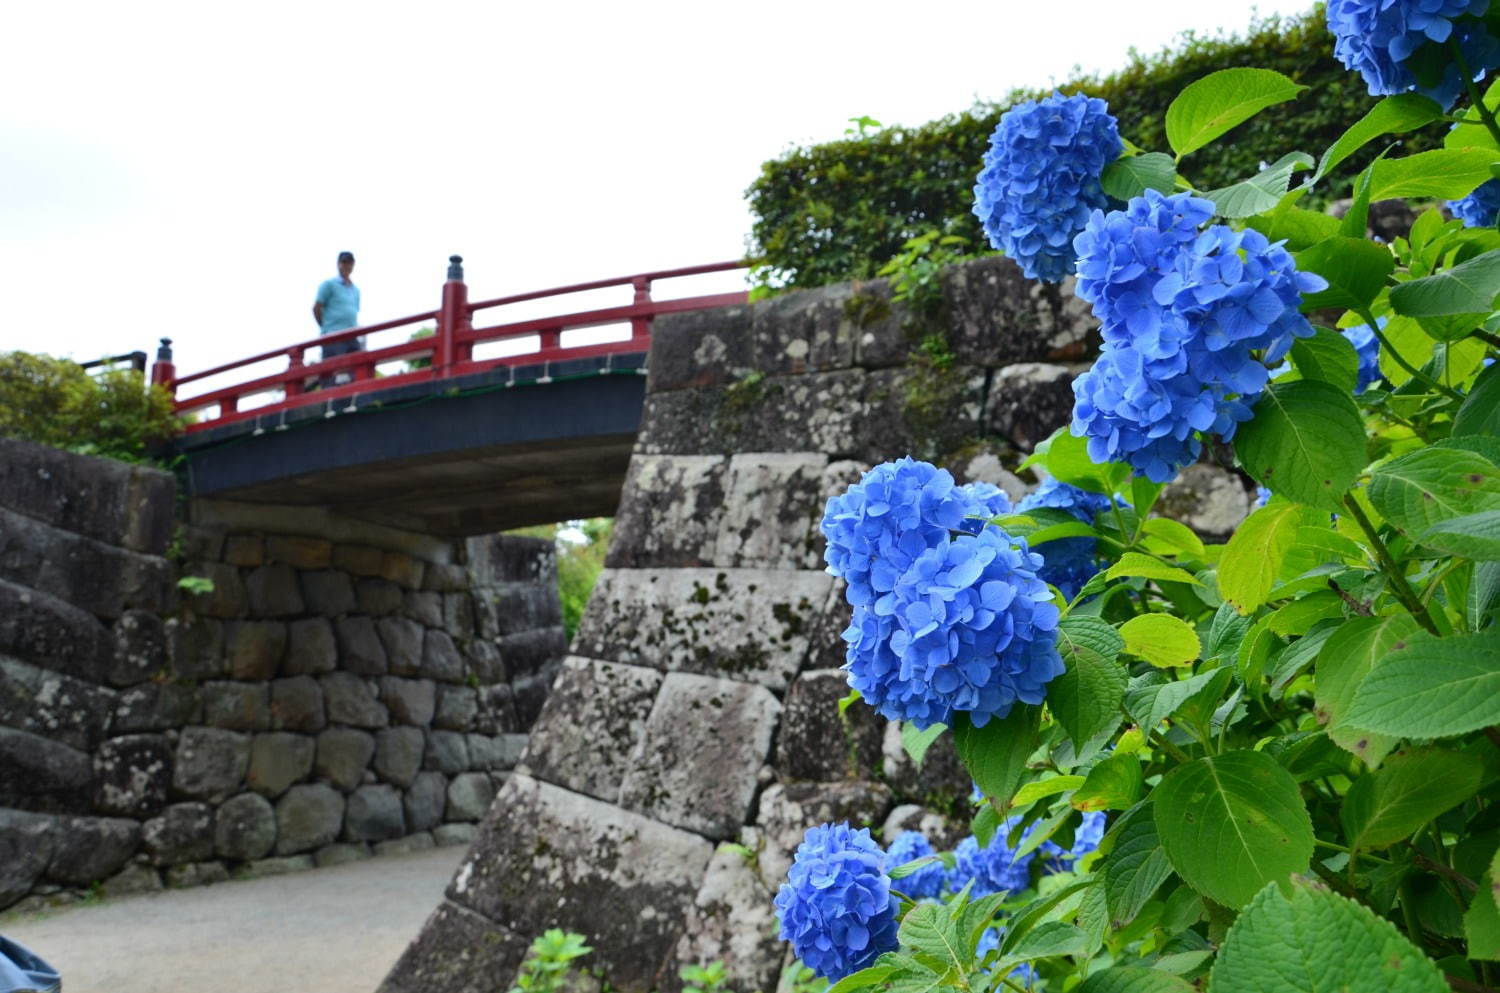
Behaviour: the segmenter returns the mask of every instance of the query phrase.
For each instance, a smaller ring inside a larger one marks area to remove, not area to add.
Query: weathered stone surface
[[[467,646],[467,660],[469,669],[481,687],[508,681],[510,677],[509,670],[495,644],[490,641],[476,639]]]
[[[966,803],[973,781],[959,759],[951,735],[942,735],[929,746],[920,769],[914,765],[901,743],[899,726],[895,721],[885,724],[883,746],[883,771],[885,780],[902,801],[933,803],[946,798],[957,804]]]
[[[841,669],[804,672],[794,681],[787,694],[778,732],[775,766],[782,779],[822,781],[873,777],[881,761],[885,722],[866,706],[850,707],[841,714],[837,703],[850,692],[846,675]]]
[[[621,782],[640,742],[663,676],[653,669],[568,657],[531,736],[525,769],[528,774],[611,803],[617,801]]]
[[[120,692],[116,699],[113,719],[110,726],[112,733],[122,733],[177,728],[202,722],[202,704],[200,692],[192,686],[176,683],[147,682]]]
[[[169,666],[172,676],[180,679],[195,680],[218,678],[227,675],[228,669],[224,654],[224,623],[218,620],[195,617],[187,620],[173,618],[165,622]]]
[[[465,544],[465,555],[469,562],[469,571],[474,583],[483,586],[513,582],[552,586],[556,585],[556,553],[552,539],[528,537],[509,534],[495,534],[468,538]]]
[[[326,618],[310,618],[292,622],[289,627],[288,651],[283,666],[283,672],[287,675],[315,675],[334,671],[337,667],[338,652],[332,625]]]
[[[715,540],[712,564],[722,567],[788,569],[819,569],[822,565],[823,542],[817,528],[828,496],[822,482],[828,459],[819,453],[756,453],[731,456],[723,496],[723,513]]]
[[[524,734],[508,734],[492,735],[477,733],[466,734],[471,768],[487,771],[507,770],[514,767],[525,750],[529,736]]]
[[[751,368],[764,375],[843,369],[852,366],[857,329],[845,306],[850,293],[846,285],[831,285],[792,294],[782,294],[751,306]]]
[[[237,567],[252,568],[265,564],[266,558],[264,539],[258,535],[231,535],[224,539],[223,552],[224,561]]]
[[[168,665],[167,643],[164,622],[158,614],[142,610],[131,609],[124,612],[114,623],[112,630],[115,646],[113,662],[107,677],[110,685],[119,687],[134,685],[165,671]]]
[[[301,573],[302,595],[308,611],[326,617],[335,617],[356,611],[357,603],[353,584],[348,574],[338,570],[325,569]]]
[[[121,868],[136,850],[141,841],[142,829],[139,821],[121,818],[70,817],[59,820],[55,838],[56,842],[46,875],[55,881],[72,886],[86,886],[109,877]]]
[[[94,684],[104,683],[113,664],[114,644],[109,631],[90,614],[56,597],[0,579],[0,651],[27,662]]]
[[[243,781],[249,762],[251,739],[249,735],[211,727],[190,727],[183,730],[178,742],[174,765],[173,788],[177,793],[193,798],[219,802],[238,790]]]
[[[56,845],[59,829],[53,817],[28,812],[0,808],[0,909],[7,907],[28,894],[47,867]],[[0,446],[4,445],[5,439],[0,439]]]
[[[470,762],[466,738],[463,733],[453,731],[435,730],[429,732],[423,767],[451,775],[466,771],[470,768]]]
[[[606,564],[616,568],[638,568],[712,565],[720,518],[724,512],[724,480],[730,460],[720,455],[636,455],[630,461],[616,522],[607,553]]]
[[[653,323],[651,355],[647,388],[650,393],[723,384],[736,380],[755,368],[751,356],[751,306],[739,305],[660,317]]]
[[[420,832],[398,838],[377,842],[372,846],[375,856],[397,855],[433,849],[436,845],[430,832]]]
[[[430,629],[424,633],[421,675],[444,682],[459,682],[464,678],[463,662],[450,636],[445,631]]]
[[[181,554],[185,559],[215,561],[223,559],[226,545],[226,533],[222,528],[210,526],[201,526],[189,524],[180,524],[173,537],[173,543],[180,546]],[[172,549],[174,553],[179,549]]]
[[[425,733],[420,727],[396,727],[379,732],[376,736],[376,748],[373,767],[378,775],[386,781],[404,788],[410,786],[421,769],[425,751]]]
[[[511,685],[503,683],[490,686],[481,686],[478,693],[479,711],[474,728],[476,732],[487,734],[517,731],[521,729],[516,713],[514,702],[515,692]]]
[[[401,793],[391,785],[364,785],[349,796],[345,813],[344,838],[350,841],[379,841],[401,837],[407,830],[404,817]]]
[[[350,792],[360,785],[375,751],[375,740],[370,734],[348,728],[332,728],[322,732],[318,737],[314,769],[317,775],[325,779],[344,792]]]
[[[903,804],[892,809],[881,829],[878,840],[885,846],[889,846],[905,831],[917,831],[925,835],[937,850],[951,850],[969,833],[969,821],[964,818],[954,819],[916,804]]]
[[[170,866],[165,868],[163,874],[167,888],[186,888],[211,885],[228,881],[230,877],[228,870],[222,863],[215,861]]]
[[[242,793],[228,800],[217,808],[215,819],[214,850],[219,857],[240,861],[248,861],[261,858],[270,852],[275,842],[277,825],[274,809],[264,797],[255,793]]]
[[[81,750],[90,750],[109,729],[116,695],[110,690],[45,669],[0,655],[0,724],[54,739]]]
[[[717,850],[712,857],[699,889],[687,911],[682,937],[678,941],[669,974],[675,976],[683,966],[722,961],[731,990],[771,990],[774,986],[786,947],[778,938],[779,925],[773,901],[775,893],[761,882],[745,858],[733,850]],[[750,827],[741,837],[741,843],[753,851],[760,845],[756,830]]]
[[[374,689],[371,683],[355,675],[344,672],[337,672],[318,677],[324,696],[327,719],[332,723],[372,729],[385,727],[389,722],[389,716],[384,705],[376,698]]]
[[[475,634],[475,625],[473,599],[468,592],[455,593],[451,592],[443,594],[443,627],[453,638],[463,641],[473,638]]]
[[[818,451],[837,457],[851,457],[863,448],[871,434],[863,427],[866,372],[856,369],[747,379],[726,387],[680,390],[646,397],[636,454],[729,454],[733,452]]]
[[[303,570],[322,569],[330,566],[332,555],[332,542],[323,539],[303,536],[274,535],[267,538],[265,545],[265,554],[268,561],[285,563],[290,566]]]
[[[445,684],[438,686],[436,707],[432,720],[435,727],[451,730],[467,730],[473,726],[478,711],[477,694],[473,687]]]
[[[946,461],[946,455],[981,433],[986,374],[979,368],[955,365],[945,369],[924,364],[872,371],[868,376],[863,401],[859,443],[849,454],[871,464],[885,461],[894,453],[904,453],[929,460]]]
[[[408,947],[376,993],[493,993],[499,986],[509,982],[524,958],[530,942],[480,915],[449,901],[443,901],[427,920],[419,937]]]
[[[712,846],[702,838],[521,775],[509,779],[482,826],[480,835],[448,889],[448,897],[521,934],[533,934],[540,922],[589,935],[595,951],[595,964],[603,967],[617,987],[634,991],[653,988],[678,936],[684,911],[696,892]]]
[[[1226,541],[1240,522],[1250,514],[1253,502],[1253,493],[1237,474],[1229,470],[1201,462],[1186,467],[1164,490],[1157,508],[1160,514],[1185,524],[1207,541]]]
[[[312,768],[316,746],[314,739],[302,735],[283,732],[257,734],[252,742],[250,759],[246,775],[246,785],[257,793],[273,798],[280,795],[293,784],[307,778]],[[259,858],[259,854],[240,858]]]
[[[755,791],[757,772],[766,759],[781,706],[772,694],[762,686],[676,672],[666,675],[620,791],[620,806],[719,840],[733,837],[747,820]]]
[[[559,662],[568,652],[568,641],[565,629],[560,625],[502,635],[498,640],[499,651],[513,679],[540,672],[550,663]]]
[[[422,589],[446,593],[466,590],[469,582],[468,571],[464,566],[456,563],[440,563],[430,562],[426,564]]]
[[[842,579],[835,579],[831,585],[821,610],[815,615],[809,627],[809,648],[803,671],[839,668],[846,662],[847,645],[842,639],[842,632],[849,626],[852,616],[852,609],[846,601],[847,585]]]
[[[311,851],[333,842],[338,836],[343,823],[345,803],[344,796],[325,783],[293,785],[276,804],[277,835],[275,851],[280,855]]]
[[[125,817],[144,818],[154,815],[166,805],[173,779],[174,756],[172,747],[163,735],[126,735],[103,742],[93,756],[94,774],[96,786],[94,805],[99,812]]]
[[[259,567],[249,572],[244,582],[251,615],[255,617],[284,617],[303,613],[305,609],[295,570],[289,565],[281,563]]]
[[[350,863],[369,859],[373,855],[368,844],[337,843],[321,847],[314,855],[315,864],[319,868]]]
[[[534,725],[545,703],[552,684],[561,668],[561,659],[556,659],[545,666],[540,672],[516,679],[513,685],[513,703],[516,723],[514,731],[527,731]]]
[[[362,545],[334,544],[330,561],[334,567],[356,576],[365,577],[379,577],[382,569],[383,553],[380,549]]]
[[[817,824],[844,821],[857,825],[880,824],[892,805],[891,791],[883,784],[872,782],[842,782],[832,783],[774,784],[761,793],[755,821],[764,839],[756,865],[762,883],[774,892],[785,879],[797,846],[801,844],[808,828]]]
[[[355,585],[356,608],[360,613],[372,616],[381,617],[392,614],[400,609],[403,597],[399,586],[387,580],[375,578],[360,579]]]
[[[134,863],[127,866],[114,876],[102,883],[99,889],[100,896],[109,899],[160,891],[163,887],[160,874],[150,866]]]
[[[137,551],[161,555],[171,538],[175,500],[175,481],[170,474],[153,468],[67,452],[41,444],[14,438],[0,438],[0,491],[8,508],[53,526]]]
[[[274,729],[305,733],[314,733],[324,728],[327,724],[322,686],[309,674],[271,681],[270,688],[271,725]]]
[[[184,595],[184,603],[197,615],[213,618],[232,618],[244,616],[249,604],[248,592],[239,570],[228,564],[218,562],[203,561],[188,563],[182,570],[183,577],[196,577],[210,580],[213,589],[203,593],[189,594]]]
[[[383,617],[378,621],[376,628],[387,659],[387,668],[392,674],[411,676],[421,673],[423,628],[413,619],[399,617]]]
[[[92,760],[88,754],[58,741],[0,726],[0,806],[54,813],[88,813],[92,797],[94,782]]]
[[[477,638],[486,641],[495,639],[499,633],[499,626],[497,606],[497,596],[494,590],[486,588],[476,588],[473,592],[473,599]]]
[[[476,822],[483,817],[495,795],[495,790],[486,774],[482,772],[470,772],[457,775],[448,783],[445,820]]]
[[[995,371],[991,381],[985,419],[990,431],[1000,435],[1021,450],[1028,452],[1057,429],[1071,423],[1074,396],[1071,385],[1076,372],[1071,367],[1054,364],[1029,362],[1007,366]]]
[[[214,727],[245,731],[266,730],[271,727],[270,688],[266,682],[245,682],[216,681],[203,684],[201,692],[204,723]]]
[[[426,830],[434,827],[441,822],[446,804],[447,778],[441,772],[425,771],[417,776],[403,798],[403,808],[408,829],[413,831]]]
[[[431,724],[435,710],[436,690],[432,680],[406,679],[387,675],[380,680],[380,697],[388,709],[392,720],[397,723],[424,727]]]
[[[431,831],[435,846],[442,847],[453,845],[470,845],[477,836],[478,830],[477,825],[465,823],[442,824]]]
[[[606,570],[602,572],[575,639],[574,652],[593,658],[754,681],[778,691],[785,688],[808,652],[807,629],[824,603],[833,578],[821,572],[748,569]]]
[[[225,628],[225,652],[228,674],[235,680],[268,680],[275,676],[285,654],[287,642],[287,628],[284,623],[273,621],[228,622]]]
[[[442,622],[441,596],[435,593],[410,591],[404,594],[402,611],[403,615],[427,627],[440,627]]]
[[[250,880],[285,874],[305,871],[316,867],[312,855],[293,855],[263,859],[237,866],[230,876],[236,880]]]
[[[1080,352],[1089,333],[1098,325],[1089,315],[1087,305],[1073,297],[1073,277],[1057,285],[1026,280],[1014,261],[997,254],[945,269],[942,275],[944,296],[950,318],[948,337],[959,362],[995,367],[1028,361],[1039,361]]]
[[[407,589],[414,590],[422,589],[426,563],[401,553],[388,551],[383,553],[380,576],[396,583]]]
[[[212,857],[214,841],[214,810],[207,803],[176,803],[166,808],[160,816],[146,821],[142,826],[142,846],[154,865],[163,866],[206,860]]]
[[[336,622],[335,628],[339,655],[339,669],[360,675],[379,676],[389,671],[386,651],[377,633],[374,621],[365,616],[343,617]]]

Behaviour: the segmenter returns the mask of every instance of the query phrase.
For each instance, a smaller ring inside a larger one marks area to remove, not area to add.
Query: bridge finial
[[[172,339],[167,337],[160,338],[160,345],[157,350],[156,361],[161,362],[170,362],[173,360],[172,343]]]
[[[462,281],[464,277],[462,265],[463,260],[462,256],[454,254],[449,257],[450,264],[447,273],[447,279]]]

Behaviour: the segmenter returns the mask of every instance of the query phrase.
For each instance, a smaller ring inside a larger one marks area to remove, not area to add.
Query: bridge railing
[[[460,256],[452,255],[439,309],[301,341],[185,376],[177,376],[170,339],[163,338],[151,378],[174,394],[176,410],[189,418],[188,432],[200,431],[399,386],[454,378],[507,366],[542,365],[558,361],[648,350],[652,320],[658,316],[746,302],[747,292],[739,291],[664,300],[652,299],[656,282],[745,268],[746,262],[736,261],[649,272],[469,303]],[[477,327],[476,320],[503,306],[628,286],[633,292],[631,303]],[[311,350],[402,328],[417,329],[432,324],[431,335],[308,362]],[[565,344],[561,337],[565,331],[629,324],[629,338],[599,343]],[[499,344],[515,347],[531,337],[538,347],[497,357],[475,357],[476,346]],[[377,367],[405,362],[405,370],[377,376]],[[197,385],[200,391],[183,397],[183,389]],[[229,385],[209,382],[230,377]]]

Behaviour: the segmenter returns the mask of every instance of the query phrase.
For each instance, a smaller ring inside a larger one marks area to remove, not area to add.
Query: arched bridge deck
[[[613,514],[641,418],[651,321],[658,315],[744,302],[744,292],[655,301],[649,296],[653,281],[739,268],[742,263],[725,263],[614,279],[469,304],[458,257],[454,257],[440,310],[305,341],[189,376],[177,377],[166,341],[152,377],[178,393],[178,410],[197,419],[178,442],[192,495],[254,503],[317,506],[369,521],[444,536],[479,534],[578,517]],[[635,299],[628,305],[474,328],[475,314],[505,304],[613,287],[632,286]],[[628,340],[565,346],[563,332],[629,322]],[[319,345],[366,336],[373,338],[370,349],[308,364],[304,356]],[[496,358],[475,357],[485,346],[535,338],[535,350]],[[394,331],[407,337],[394,345],[375,345],[373,335]],[[413,338],[410,331],[425,321],[436,321],[433,335]],[[184,388],[195,384],[201,392],[183,398]]]

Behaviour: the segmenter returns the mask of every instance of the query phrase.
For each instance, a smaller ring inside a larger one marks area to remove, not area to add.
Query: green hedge
[[[84,454],[103,456],[131,462],[149,461],[182,426],[173,411],[172,397],[159,386],[148,386],[141,373],[133,369],[115,369],[93,377],[75,362],[43,355],[14,351],[0,354],[0,436],[17,437]]]
[[[914,128],[893,127],[850,140],[794,149],[765,165],[746,193],[754,218],[749,249],[758,282],[765,286],[807,287],[871,276],[911,238],[935,230],[967,237],[972,252],[989,251],[971,208],[972,188],[994,127],[1005,108],[1051,91],[1014,91],[999,104],[985,105]],[[1297,101],[1266,111],[1184,162],[1184,173],[1202,190],[1238,181],[1293,148],[1317,155],[1374,103],[1358,75],[1345,69],[1334,57],[1321,6],[1303,17],[1257,21],[1244,36],[1214,37],[1184,35],[1177,47],[1148,58],[1135,53],[1126,69],[1103,77],[1082,77],[1057,87],[1064,93],[1082,91],[1105,99],[1121,123],[1122,136],[1148,150],[1167,150],[1163,122],[1166,107],[1187,83],[1219,68],[1252,66],[1275,69],[1310,87]],[[1350,180],[1380,151],[1378,142],[1336,168],[1316,193],[1323,200],[1347,196]],[[1445,124],[1407,136],[1402,145],[1409,152],[1439,145]]]

